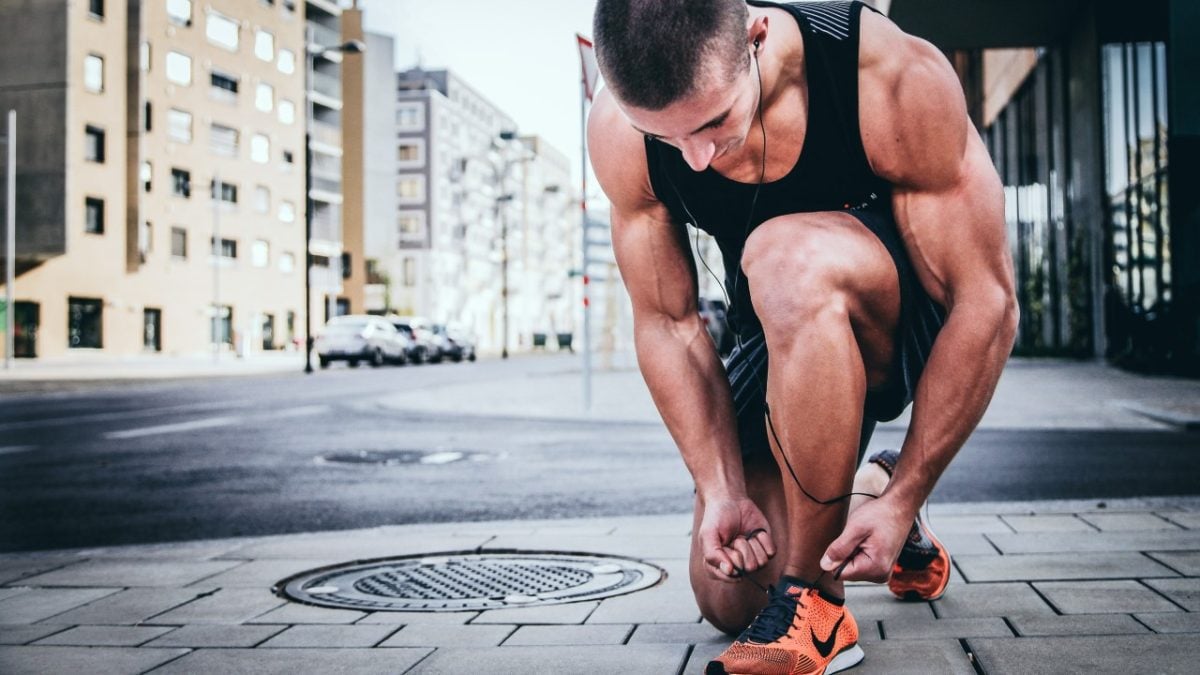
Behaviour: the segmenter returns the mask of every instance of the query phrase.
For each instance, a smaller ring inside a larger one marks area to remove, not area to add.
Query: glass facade
[[[1139,361],[1153,360],[1159,340],[1153,340],[1154,326],[1170,312],[1172,263],[1170,255],[1169,203],[1167,185],[1167,111],[1166,48],[1163,42],[1106,44],[1102,49],[1102,97],[1104,121],[1106,234],[1107,243],[1105,272],[1109,281],[1106,308],[1109,314],[1107,330],[1110,358]]]

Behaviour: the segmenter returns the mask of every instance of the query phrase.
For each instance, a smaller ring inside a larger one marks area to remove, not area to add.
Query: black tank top
[[[748,330],[759,324],[750,307],[746,281],[742,276],[735,293],[734,280],[739,275],[737,267],[748,232],[771,218],[790,213],[872,208],[890,210],[890,185],[871,171],[861,140],[858,111],[858,55],[861,2],[837,1],[780,4],[758,0],[747,0],[754,7],[777,7],[789,11],[797,20],[803,41],[808,98],[808,119],[801,154],[790,172],[779,180],[762,184],[751,215],[755,184],[729,180],[710,167],[700,172],[692,171],[677,148],[647,137],[645,142],[650,185],[677,223],[691,223],[714,237],[724,258],[727,290],[731,299],[730,319]]]

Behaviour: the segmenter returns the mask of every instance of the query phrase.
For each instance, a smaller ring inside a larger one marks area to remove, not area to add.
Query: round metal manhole
[[[443,450],[429,452],[414,450],[401,450],[379,451],[364,450],[355,452],[333,453],[317,456],[314,461],[319,464],[390,466],[413,465],[437,465],[465,461],[482,461],[489,458],[485,453]]]
[[[276,584],[273,591],[287,599],[318,606],[365,611],[407,611],[430,612],[463,611],[555,604],[598,599],[635,592],[655,585],[665,577],[665,571],[654,565],[627,558],[568,553],[511,551],[502,552],[441,554],[358,562],[318,569],[295,575]]]

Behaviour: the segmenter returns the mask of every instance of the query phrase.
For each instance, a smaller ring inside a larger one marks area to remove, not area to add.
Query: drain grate
[[[272,590],[283,597],[303,603],[327,607],[368,611],[416,611],[429,612],[479,610],[518,606],[545,605],[597,599],[634,592],[656,585],[666,575],[662,569],[647,563],[625,558],[568,553],[504,551],[500,552],[443,554],[359,562],[323,568],[302,573],[279,582]]]
[[[374,451],[364,450],[355,452],[333,453],[317,456],[314,461],[318,464],[335,464],[395,466],[415,464],[434,465],[445,464],[462,461],[483,461],[489,457],[484,453],[457,451],[438,451],[428,452],[416,450]]]

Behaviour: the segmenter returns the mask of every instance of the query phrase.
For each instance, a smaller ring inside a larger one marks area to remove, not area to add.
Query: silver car
[[[375,367],[388,363],[402,364],[405,360],[405,343],[392,324],[377,316],[365,315],[348,315],[336,317],[329,321],[315,340],[314,348],[317,353],[321,368],[327,368],[332,361],[345,360],[351,368],[364,361]]]

